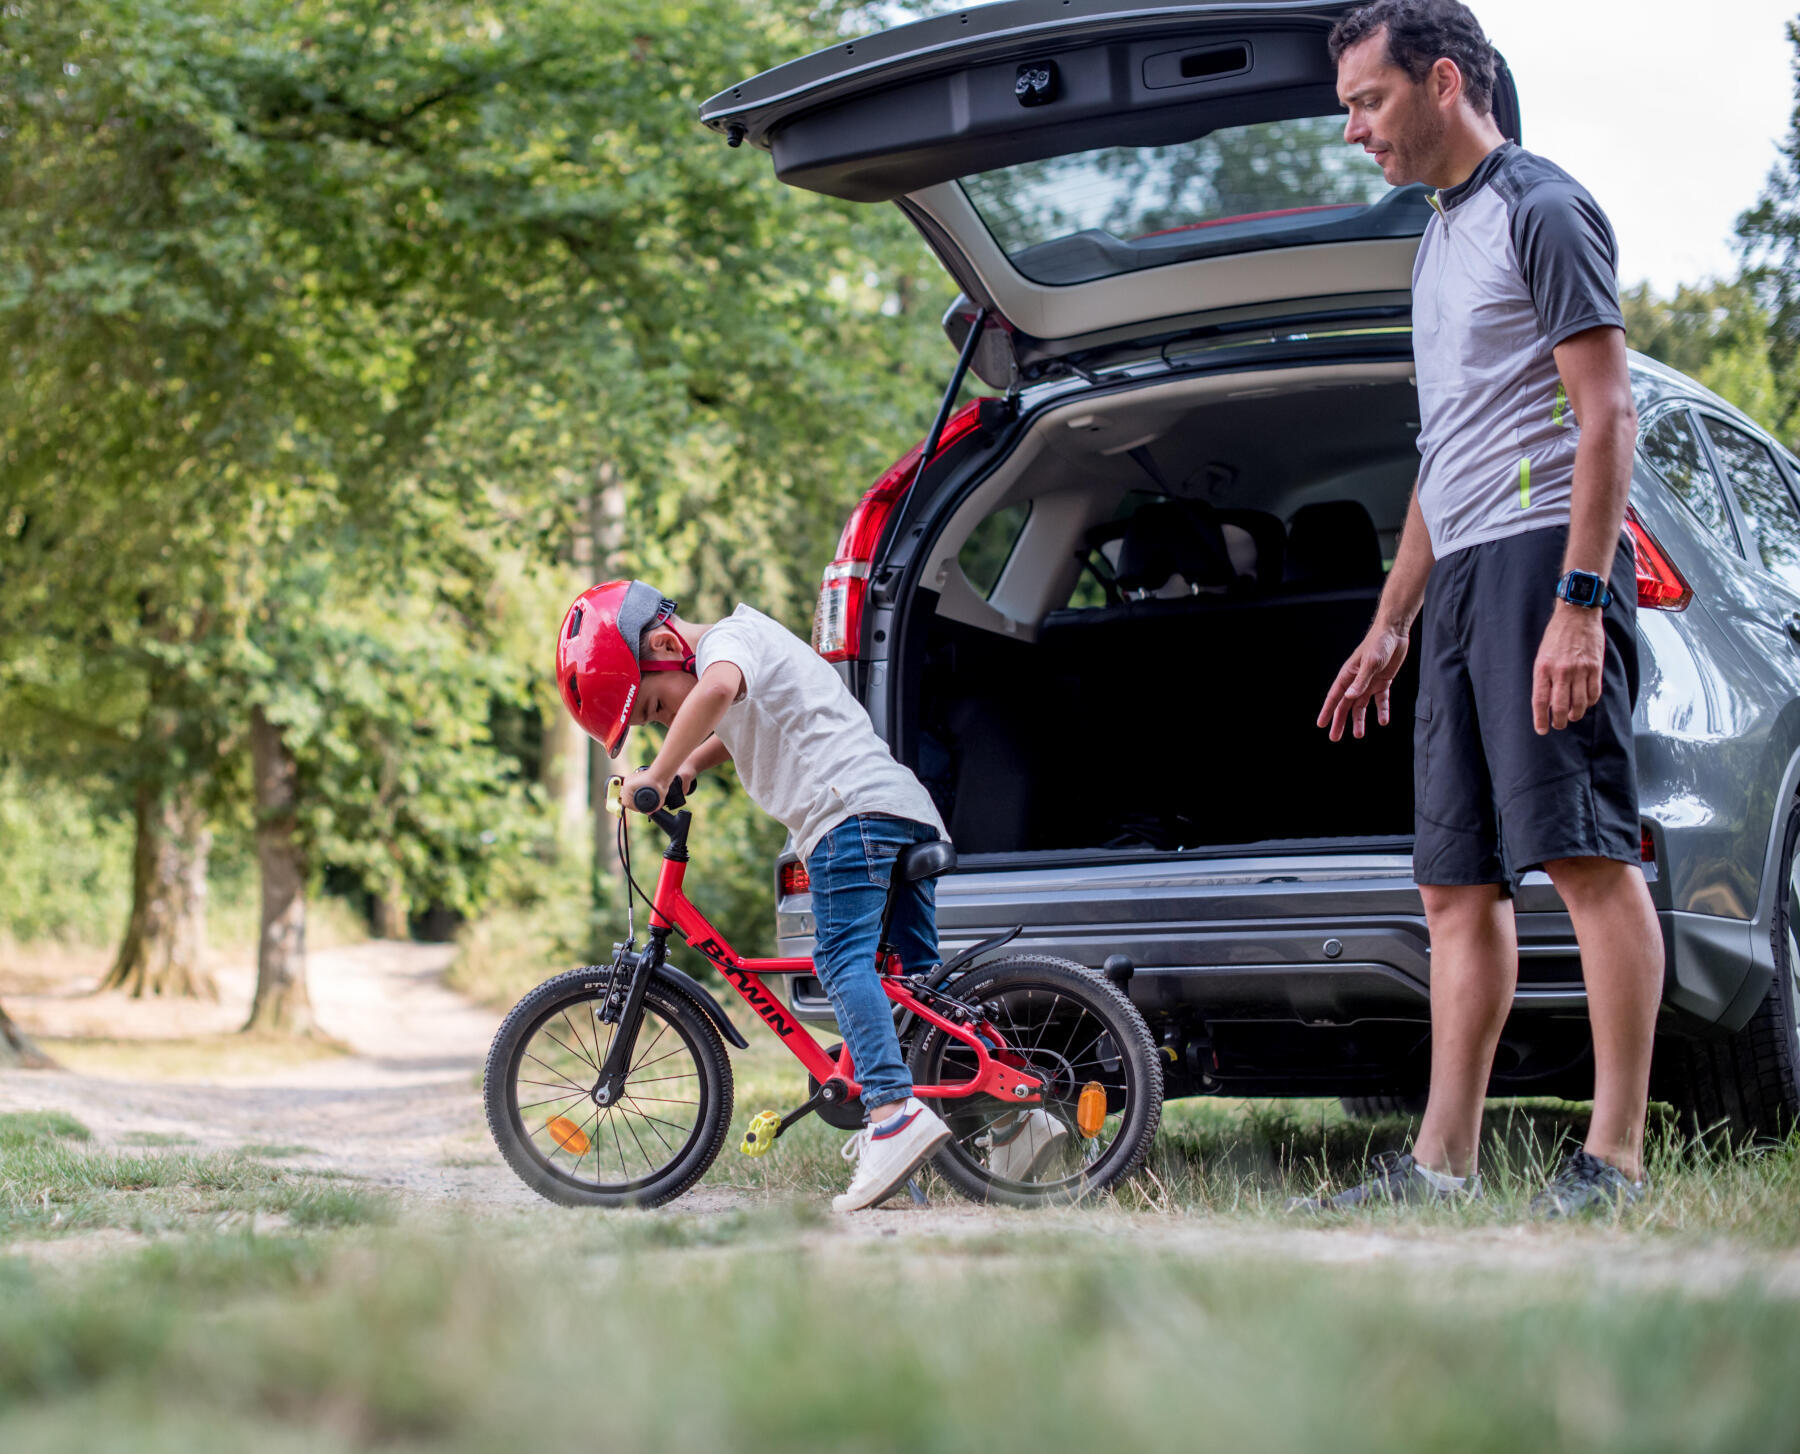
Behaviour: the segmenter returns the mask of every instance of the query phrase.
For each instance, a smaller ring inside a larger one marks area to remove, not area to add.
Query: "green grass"
[[[0,1243],[106,1228],[155,1235],[183,1231],[205,1221],[257,1213],[283,1217],[295,1226],[313,1228],[345,1227],[388,1220],[392,1209],[385,1198],[315,1174],[295,1174],[239,1154],[166,1151],[150,1154],[89,1148],[87,1128],[61,1113],[0,1113]]]
[[[329,1239],[201,1237],[75,1274],[19,1265],[0,1272],[0,1446],[157,1447],[191,1437],[201,1446],[275,1447],[311,1428],[325,1447],[904,1450],[1184,1447],[1258,1450],[1762,1450],[1789,1447],[1800,1410],[1800,1305],[1741,1285],[1689,1295],[1635,1293],[1585,1278],[1285,1265],[1277,1259],[1205,1263],[1088,1238],[995,1238],[956,1247],[843,1242],[796,1257],[806,1226],[745,1218],[723,1242],[636,1242],[617,1228],[679,1224],[680,1218],[528,1219],[510,1232],[333,1234]]]
[[[1289,1225],[1288,1199],[1353,1184],[1372,1154],[1407,1148],[1416,1122],[1403,1116],[1361,1121],[1347,1116],[1336,1101],[1241,1101],[1195,1098],[1168,1103],[1145,1171],[1102,1203],[1127,1212],[1219,1217]],[[1722,1141],[1694,1142],[1680,1135],[1672,1118],[1654,1107],[1647,1156],[1652,1195],[1620,1217],[1621,1225],[1655,1233],[1722,1234],[1770,1247],[1800,1247],[1800,1135],[1780,1147],[1736,1148]],[[846,1136],[812,1116],[794,1126],[764,1158],[744,1158],[736,1150],[750,1117],[762,1109],[790,1110],[806,1098],[806,1077],[788,1052],[751,1030],[751,1049],[732,1053],[737,1096],[731,1134],[703,1184],[772,1196],[822,1201],[847,1185],[851,1169],[838,1153]],[[1369,1208],[1352,1218],[1357,1224],[1428,1230],[1515,1224],[1527,1219],[1527,1207],[1566,1147],[1579,1144],[1586,1133],[1587,1108],[1559,1102],[1494,1103],[1487,1115],[1480,1164],[1486,1196],[1479,1203],[1435,1208]],[[922,1180],[933,1200],[956,1200],[955,1191],[929,1172]]]

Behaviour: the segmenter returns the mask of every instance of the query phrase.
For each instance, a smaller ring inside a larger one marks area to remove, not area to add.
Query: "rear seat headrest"
[[[1155,592],[1179,575],[1191,590],[1230,588],[1239,578],[1219,523],[1210,507],[1200,503],[1164,500],[1144,504],[1131,516],[1121,542],[1115,578],[1122,591]]]
[[[1250,509],[1220,509],[1216,516],[1224,529],[1239,575],[1253,577],[1259,589],[1270,591],[1281,583],[1287,533],[1279,518],[1272,513]],[[1240,548],[1233,536],[1241,536],[1248,547],[1247,553]]]
[[[1355,501],[1332,501],[1307,505],[1297,511],[1290,522],[1283,579],[1286,583],[1320,589],[1348,589],[1382,585],[1384,573],[1380,541],[1373,521],[1364,505]]]

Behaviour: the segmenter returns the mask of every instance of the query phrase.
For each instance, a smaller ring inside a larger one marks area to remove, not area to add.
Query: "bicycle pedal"
[[[780,1113],[772,1110],[767,1110],[758,1114],[751,1119],[742,1142],[738,1148],[741,1154],[750,1157],[759,1157],[765,1155],[773,1148],[781,1119]]]

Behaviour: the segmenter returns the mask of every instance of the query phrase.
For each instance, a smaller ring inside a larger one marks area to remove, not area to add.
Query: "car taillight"
[[[1642,863],[1651,864],[1656,863],[1656,852],[1654,839],[1649,825],[1641,826],[1640,857]]]
[[[789,896],[810,893],[810,879],[805,864],[796,860],[782,865],[778,874],[779,891],[782,896]]]
[[[1638,605],[1642,608],[1676,611],[1684,610],[1694,596],[1692,590],[1659,544],[1639,519],[1635,511],[1628,509],[1625,523],[1634,540]]]
[[[923,440],[884,473],[856,505],[840,537],[835,557],[824,573],[813,626],[812,646],[828,661],[852,660],[860,656],[864,602],[872,562],[891,516],[911,486],[917,474],[924,445]],[[947,419],[937,449],[938,456],[979,426],[982,400],[974,400]]]

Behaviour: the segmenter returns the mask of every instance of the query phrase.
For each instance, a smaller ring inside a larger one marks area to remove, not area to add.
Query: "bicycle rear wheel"
[[[1142,1162],[1158,1129],[1164,1083],[1149,1030],[1134,1005],[1112,984],[1073,962],[1043,955],[1017,955],[980,965],[944,988],[964,1003],[982,1006],[986,1019],[1007,1041],[1004,1059],[1045,1082],[1041,1105],[1025,1108],[984,1095],[936,1100],[935,1107],[953,1133],[932,1164],[947,1180],[972,1199],[1027,1206],[1078,1200],[1122,1183]],[[974,1078],[976,1057],[966,1043],[928,1026],[914,1045],[909,1064],[916,1084],[953,1083]]]
[[[497,1033],[487,1061],[483,1095],[490,1129],[505,1160],[528,1185],[550,1200],[569,1206],[654,1206],[679,1196],[705,1173],[723,1145],[734,1105],[731,1069],[723,1043],[707,1015],[686,993],[656,980],[647,986],[642,1019],[623,1091],[613,1106],[599,1107],[591,1096],[617,1027],[599,1021],[607,973],[588,968],[547,981],[518,1002]]]

